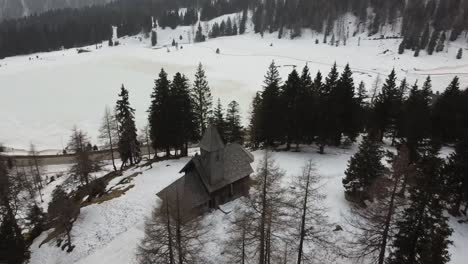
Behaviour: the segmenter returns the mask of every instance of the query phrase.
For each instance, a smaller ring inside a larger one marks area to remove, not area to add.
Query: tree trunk
[[[389,235],[390,227],[392,218],[394,211],[394,204],[397,193],[397,188],[400,177],[396,177],[392,191],[386,218],[382,235],[382,239],[380,249],[378,261],[378,264],[384,264],[388,237]]]
[[[266,197],[267,187],[266,185],[268,173],[268,162],[269,161],[265,160],[265,171],[263,177],[264,183],[263,181],[262,200],[261,223],[260,224],[260,233],[259,264],[264,264],[265,262],[265,233],[266,213]]]
[[[170,215],[169,206],[167,200],[167,193],[166,195],[166,212],[167,222],[168,240],[169,258],[169,262],[170,264],[174,264],[173,246],[172,243],[172,236],[170,220]]]
[[[309,190],[310,178],[310,168],[307,175],[306,187],[305,190],[305,195],[303,203],[301,222],[300,234],[300,238],[298,251],[298,255],[297,264],[301,264],[302,260],[303,248],[303,244],[305,236],[305,223],[307,211],[307,206]]]

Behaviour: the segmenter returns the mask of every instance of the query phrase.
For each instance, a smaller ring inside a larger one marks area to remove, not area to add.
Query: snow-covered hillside
[[[146,167],[127,171],[124,175],[112,181],[110,185],[117,182],[123,178],[139,173],[130,184],[136,185],[123,196],[100,204],[95,204],[82,208],[80,215],[73,228],[73,242],[76,246],[73,252],[69,253],[60,250],[53,242],[39,246],[51,230],[42,234],[31,246],[31,264],[56,263],[83,263],[124,264],[135,263],[135,250],[144,233],[144,225],[145,217],[149,216],[153,207],[161,201],[154,195],[181,176],[178,172],[183,165],[187,162],[188,158],[178,160],[165,161],[153,164],[153,168]],[[357,150],[356,144],[349,149],[335,148],[329,148],[326,155],[317,154],[315,147],[303,147],[301,152],[277,152],[273,155],[279,165],[286,173],[286,182],[301,172],[301,167],[310,159],[315,163],[318,173],[322,175],[324,179],[323,191],[327,196],[324,205],[329,208],[329,215],[332,222],[341,225],[344,229],[340,235],[345,237],[349,235],[350,227],[345,220],[349,212],[350,205],[344,198],[341,181],[349,159]],[[227,215],[218,210],[205,215],[203,220],[214,225],[209,234],[210,241],[205,248],[205,254],[209,255],[213,263],[225,263],[222,254],[222,246],[231,217],[236,213],[235,207],[239,202],[235,201],[222,207],[227,211],[232,211]],[[468,240],[468,225],[456,223],[456,219],[451,219],[450,225],[455,230],[451,238],[454,242],[450,249],[452,256],[451,264],[461,264],[466,263],[467,256],[466,247]],[[256,161],[253,166],[257,166],[258,162],[262,157],[263,151],[255,151],[254,154]],[[336,263],[350,264],[352,260],[346,259],[338,259]],[[192,156],[196,149],[192,149]]]
[[[455,60],[457,49],[466,45],[464,38],[452,44],[443,52],[428,57],[423,50],[417,59],[410,51],[400,56],[396,52],[401,39],[371,39],[364,33],[348,39],[346,46],[335,47],[322,43],[323,36],[306,30],[300,39],[289,40],[287,32],[282,40],[277,39],[277,33],[267,34],[263,37],[250,31],[245,35],[211,39],[204,43],[188,44],[189,36],[193,39],[196,28],[188,26],[175,29],[158,29],[158,48],[151,49],[149,40],[139,36],[120,39],[121,46],[108,48],[106,42],[97,51],[94,46],[87,47],[91,52],[78,54],[75,49],[13,57],[0,60],[0,90],[2,97],[0,108],[0,142],[8,146],[27,149],[31,140],[41,149],[61,149],[68,139],[71,128],[76,125],[88,132],[95,142],[100,121],[105,105],[114,106],[118,91],[122,83],[129,89],[132,106],[136,109],[137,126],[142,127],[146,120],[154,80],[162,67],[171,75],[179,71],[192,78],[197,64],[201,62],[205,66],[214,99],[219,97],[224,104],[234,99],[240,103],[244,119],[247,120],[250,104],[254,94],[262,88],[263,77],[269,64],[274,59],[279,66],[283,79],[291,71],[293,66],[302,67],[307,63],[313,73],[318,70],[326,75],[335,60],[340,68],[349,62],[354,72],[355,82],[363,80],[369,89],[379,73],[383,81],[392,68],[396,69],[399,78],[407,77],[410,82],[423,79],[428,73],[432,77],[434,90],[442,92],[454,75],[460,75],[462,85],[468,84],[468,64],[466,58]],[[227,16],[235,17],[240,14],[230,14],[202,24],[204,31],[215,21],[220,21]],[[180,42],[180,49],[161,47],[171,43],[173,39]],[[214,51],[220,48],[220,55]],[[314,44],[317,38],[320,44]]]

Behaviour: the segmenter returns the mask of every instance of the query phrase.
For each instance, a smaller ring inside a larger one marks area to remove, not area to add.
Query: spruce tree
[[[432,113],[433,137],[444,143],[451,143],[455,142],[461,138],[463,134],[462,127],[457,124],[462,124],[463,120],[462,107],[463,107],[462,94],[459,87],[460,85],[458,76],[454,78],[446,89],[442,94],[435,102]]]
[[[444,31],[440,36],[438,43],[436,47],[436,52],[442,52],[444,50],[446,38],[446,34]]]
[[[369,136],[365,136],[360,144],[358,152],[350,159],[347,170],[345,172],[345,177],[342,182],[345,189],[345,196],[347,200],[359,203],[362,203],[364,200],[372,198],[369,192],[371,186],[375,180],[383,176],[385,168],[381,160],[384,154],[379,143],[370,137]]]
[[[301,140],[301,134],[299,121],[300,115],[298,107],[298,103],[301,92],[299,91],[302,87],[300,78],[295,68],[289,75],[287,80],[283,86],[280,93],[281,95],[282,112],[285,123],[285,130],[286,142],[287,146],[286,149],[289,150],[291,146],[291,143],[299,144]]]
[[[242,13],[242,17],[240,21],[239,28],[239,33],[240,35],[245,33],[246,28],[247,16],[247,9],[244,9]]]
[[[191,100],[189,83],[186,77],[178,72],[176,73],[170,86],[170,90],[169,94],[170,98],[170,122],[173,124],[170,129],[171,138],[172,138],[171,142],[174,148],[180,150],[182,156],[186,156],[188,153],[188,143],[196,138],[196,128],[193,104]]]
[[[157,36],[156,31],[152,30],[154,31],[151,31],[151,44],[152,46],[156,46],[157,42]]]
[[[452,215],[456,216],[460,216],[461,207],[464,202],[465,206],[465,214],[468,206],[468,138],[458,142],[455,146],[455,152],[450,155],[446,164],[443,171],[445,175],[447,184],[446,191],[448,196],[448,200],[450,207],[450,211]]]
[[[170,92],[170,83],[167,77],[167,73],[162,69],[160,70],[159,77],[155,82],[155,86],[152,94],[151,95],[152,101],[149,110],[149,116],[150,136],[153,149],[158,150],[163,150],[166,152],[166,156],[170,156],[171,139],[173,135],[171,132],[173,118],[172,115]]]
[[[265,77],[262,95],[261,120],[260,130],[261,130],[266,144],[269,146],[273,146],[276,142],[282,140],[284,123],[279,117],[283,116],[280,108],[280,87],[281,79],[277,67],[273,61],[270,65],[266,74]]]
[[[427,47],[427,51],[429,55],[432,55],[434,51],[438,41],[440,33],[439,31],[435,30],[432,34],[432,35]]]
[[[429,41],[430,33],[429,29],[429,25],[426,25],[426,26],[420,40],[419,47],[421,49],[426,49],[427,46]]]
[[[359,132],[359,122],[360,116],[358,116],[359,106],[356,102],[355,97],[355,92],[354,81],[352,76],[352,72],[348,63],[344,69],[337,84],[335,92],[332,92],[332,100],[336,99],[333,106],[334,111],[336,111],[338,120],[337,126],[336,143],[338,143],[338,137],[341,142],[341,137],[342,135],[346,136],[348,140],[354,142]]]
[[[463,54],[463,50],[464,49],[460,48],[457,53],[456,59],[457,58],[458,59],[462,59]]]
[[[261,128],[262,123],[261,120],[262,108],[261,110],[262,105],[262,101],[261,92],[257,92],[255,96],[252,101],[251,108],[249,127],[249,132],[250,142],[253,148],[257,149],[264,140],[263,135]]]
[[[339,74],[337,70],[337,66],[335,62],[329,74],[326,78],[323,87],[324,92],[323,93],[326,105],[323,107],[328,110],[322,114],[327,116],[324,119],[324,123],[319,124],[326,129],[321,136],[326,136],[326,142],[334,144],[336,146],[340,145],[341,141],[340,117],[341,112],[340,110],[341,106],[339,106],[343,97],[341,92],[338,87],[339,81]]]
[[[381,93],[377,96],[373,112],[372,123],[373,128],[378,132],[378,137],[381,142],[383,139],[384,135],[389,134],[390,137],[392,137],[392,142],[393,144],[397,135],[396,130],[397,125],[400,114],[402,99],[399,90],[396,85],[396,74],[393,69],[382,88]]]
[[[229,103],[227,108],[226,121],[226,141],[229,143],[237,142],[235,143],[243,144],[243,128],[241,124],[241,120],[239,104],[234,100]]]
[[[389,264],[424,263],[436,263],[441,264],[448,263],[450,259],[450,255],[448,251],[448,247],[450,243],[449,238],[452,232],[448,224],[448,218],[444,216],[444,208],[442,199],[443,185],[443,179],[441,173],[441,167],[443,162],[437,155],[439,151],[435,148],[427,151],[420,160],[417,165],[418,170],[414,180],[415,182],[410,193],[410,205],[404,211],[401,220],[397,222],[398,232],[393,243],[391,254],[388,261]]]
[[[398,54],[403,54],[405,50],[405,44],[406,46],[404,39],[400,44],[398,50]]]
[[[420,148],[424,147],[424,143],[430,136],[431,122],[429,113],[431,112],[430,102],[431,98],[431,80],[429,76],[425,82],[422,90],[418,90],[417,84],[414,85],[410,92],[409,98],[405,102],[403,106],[402,121],[402,130],[399,135],[406,140],[406,144],[409,149],[411,161],[415,161],[418,159]]]
[[[122,85],[118,100],[116,104],[116,119],[118,123],[119,137],[118,145],[118,149],[122,163],[122,167],[126,165],[128,161],[132,165],[139,163],[141,159],[140,144],[137,139],[137,131],[134,119],[134,109],[130,106],[128,89],[127,91],[123,85]]]
[[[197,126],[197,138],[201,138],[204,132],[207,127],[209,119],[211,115],[212,100],[211,91],[206,78],[205,72],[201,63],[199,63],[196,71],[194,83],[192,87],[192,93],[191,91],[195,115],[195,118]]]
[[[298,117],[299,128],[301,139],[304,143],[311,144],[315,138],[316,133],[317,119],[318,103],[319,95],[317,89],[316,90],[309,71],[309,67],[305,65],[302,72],[300,82],[301,80],[301,84],[300,92],[298,98]]]
[[[206,37],[204,36],[202,28],[200,23],[199,22],[198,26],[195,36],[195,37],[194,41],[197,42],[204,42]]]
[[[233,27],[232,22],[229,16],[226,23],[225,35],[228,36],[234,35],[233,34]]]

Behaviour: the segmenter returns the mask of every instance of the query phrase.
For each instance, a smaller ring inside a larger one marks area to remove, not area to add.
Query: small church
[[[198,214],[210,208],[218,208],[218,206],[248,194],[250,185],[250,175],[254,172],[251,164],[254,160],[254,156],[239,144],[233,143],[225,145],[222,140],[217,130],[214,126],[209,126],[205,132],[199,145],[201,153],[194,156],[179,172],[185,175],[158,193],[157,196],[164,201],[168,202],[169,206],[174,207],[178,204],[181,211],[187,214]]]

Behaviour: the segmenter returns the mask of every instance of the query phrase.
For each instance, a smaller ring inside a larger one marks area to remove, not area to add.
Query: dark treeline
[[[378,34],[384,25],[391,25],[395,30],[399,18],[402,18],[401,32],[404,38],[400,47],[400,54],[406,49],[419,50],[427,49],[429,54],[443,50],[445,40],[455,41],[464,29],[468,29],[468,1],[452,0],[412,0],[408,1],[360,0],[268,0],[264,1],[254,0],[230,0],[204,1],[182,0],[178,1],[162,0],[120,0],[101,6],[95,6],[78,9],[66,9],[52,11],[19,19],[7,20],[0,23],[0,58],[4,57],[41,51],[47,51],[93,44],[110,38],[112,33],[111,26],[118,26],[118,36],[133,35],[142,32],[148,33],[154,25],[152,20],[153,16],[162,28],[168,27],[175,28],[180,25],[194,25],[199,20],[206,21],[225,14],[243,11],[242,21],[238,23],[240,35],[244,33],[248,10],[252,11],[255,33],[273,32],[278,31],[278,37],[282,38],[285,31],[289,30],[291,39],[300,36],[302,28],[309,28],[324,34],[324,43],[329,39],[333,42],[345,41],[349,36],[366,31],[371,35]],[[354,32],[349,32],[349,28],[342,17],[349,11],[359,18],[359,25]],[[187,8],[185,12],[178,12],[183,7]]]
[[[320,148],[322,154],[326,145],[337,146],[354,142],[360,133],[366,132],[378,142],[388,138],[394,146],[405,142],[410,149],[411,159],[417,159],[417,149],[427,144],[428,140],[442,144],[452,144],[467,140],[468,130],[468,90],[460,90],[459,80],[456,76],[442,94],[433,94],[430,76],[419,86],[417,82],[410,87],[405,78],[398,82],[395,71],[391,72],[382,87],[375,85],[368,92],[363,82],[358,85],[354,84],[351,68],[347,64],[340,75],[335,64],[325,79],[319,71],[313,79],[306,64],[301,73],[294,68],[283,84],[274,61],[269,67],[265,78],[263,91],[258,92],[253,100],[250,124],[250,141],[254,147],[286,145],[287,150],[293,145],[316,143]]]

